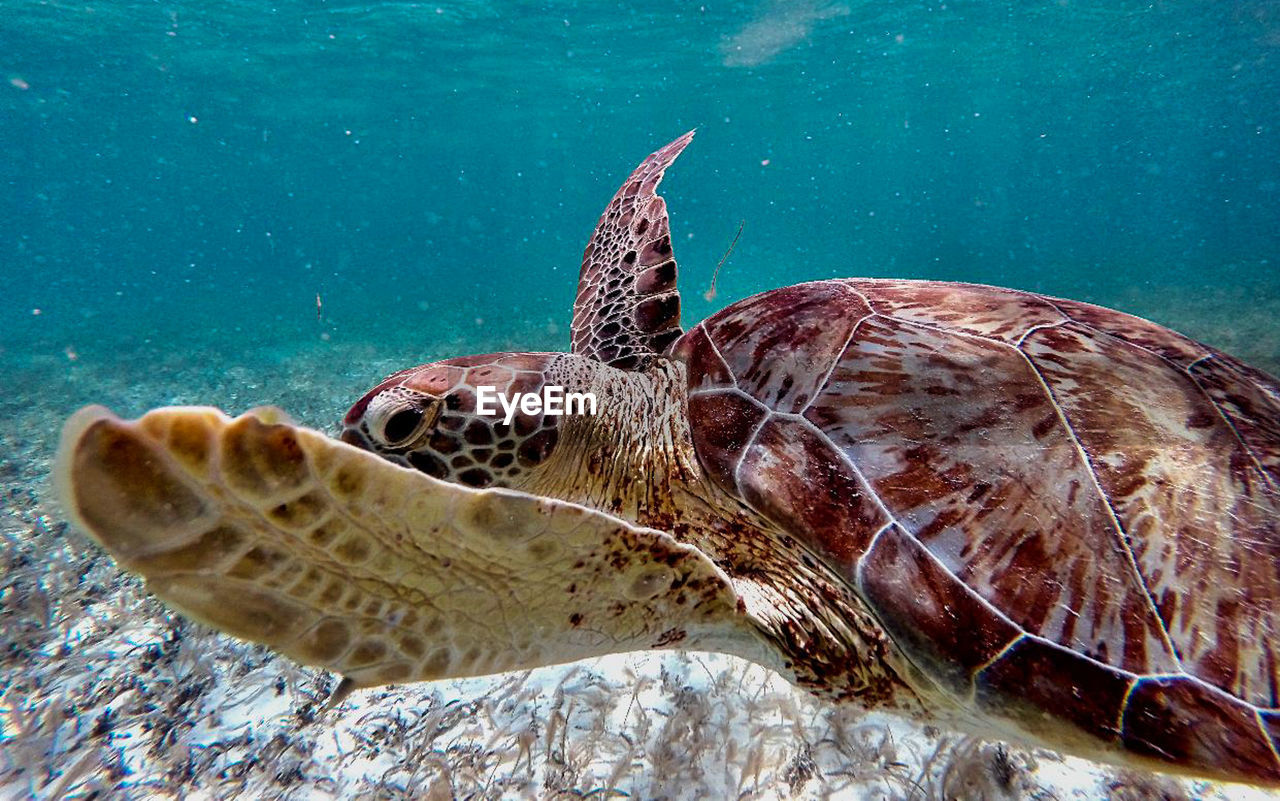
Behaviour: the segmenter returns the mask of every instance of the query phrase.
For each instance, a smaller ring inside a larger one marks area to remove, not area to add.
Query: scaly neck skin
[[[567,415],[561,418],[558,443],[546,465],[531,474],[527,483],[517,485],[519,489],[569,500],[648,526],[668,530],[668,524],[677,514],[674,495],[678,486],[694,489],[703,484],[684,415],[684,365],[660,359],[650,370],[642,373],[622,371],[593,363],[586,371],[576,362],[572,373],[556,377],[554,368],[548,374],[549,382],[560,381],[569,389],[594,392],[598,402],[596,415]]]
[[[547,376],[579,391],[592,390],[598,399],[596,416],[563,416],[557,448],[544,466],[516,488],[577,503],[672,534],[677,540],[696,547],[726,573],[742,601],[745,625],[716,642],[682,643],[682,647],[726,651],[768,666],[817,694],[917,712],[921,701],[888,664],[893,650],[886,635],[847,584],[784,532],[712,482],[699,465],[689,430],[686,369],[684,363],[659,359],[646,372],[627,372],[595,364],[585,370],[578,361],[562,376]]]

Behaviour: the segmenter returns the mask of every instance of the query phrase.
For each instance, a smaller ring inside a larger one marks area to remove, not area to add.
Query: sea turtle
[[[165,408],[128,423],[95,406],[68,422],[55,474],[70,517],[173,607],[232,634],[340,673],[351,687],[480,674],[650,647],[714,650],[744,655],[829,698],[921,714],[1001,738],[1041,743],[1103,761],[1280,786],[1278,689],[1280,569],[1280,385],[1229,356],[1139,318],[1077,302],[985,286],[909,280],[825,280],[766,292],[736,303],[682,332],[666,205],[655,188],[692,133],[651,154],[627,180],[604,212],[586,250],[571,328],[572,353],[502,353],[451,359],[395,373],[351,407],[338,441],[259,410],[232,420],[213,408]],[[597,397],[596,415],[481,408],[483,386],[510,398],[554,386]]]

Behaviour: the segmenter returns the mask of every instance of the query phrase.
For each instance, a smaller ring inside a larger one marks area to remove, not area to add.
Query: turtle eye
[[[416,433],[423,418],[423,410],[410,406],[401,409],[390,416],[386,421],[383,427],[383,437],[387,444],[392,446],[400,444],[406,441]]]

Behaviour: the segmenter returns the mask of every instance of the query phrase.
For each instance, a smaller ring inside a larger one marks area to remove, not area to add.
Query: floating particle
[[[16,76],[10,78],[9,83],[14,87],[21,90],[26,90],[30,88],[30,84],[20,77]]]

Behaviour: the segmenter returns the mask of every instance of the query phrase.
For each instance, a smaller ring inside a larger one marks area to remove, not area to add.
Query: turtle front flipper
[[[653,355],[659,354],[683,333],[680,324],[680,300],[677,288],[677,267],[673,255],[666,203],[656,192],[665,170],[690,142],[695,132],[690,131],[656,152],[639,165],[614,196],[601,217],[585,250],[571,328],[572,352],[620,369],[642,369]]]
[[[232,419],[213,408],[176,407],[156,410],[135,421],[123,421],[101,407],[87,407],[71,418],[64,430],[55,475],[62,502],[74,522],[107,549],[126,570],[143,575],[150,590],[177,610],[239,638],[262,643],[300,662],[338,671],[358,687],[486,673],[569,661],[607,653],[672,646],[719,649],[746,630],[727,577],[700,553],[657,530],[641,528],[580,506],[505,490],[475,490],[433,479],[260,410]]]

